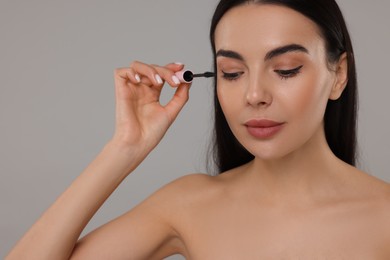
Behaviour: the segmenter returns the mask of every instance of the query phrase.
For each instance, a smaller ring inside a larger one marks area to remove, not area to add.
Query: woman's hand
[[[163,67],[155,65],[149,65],[136,61],[131,64],[130,67],[117,69],[115,73],[116,111],[116,126],[115,133],[112,140],[116,143],[140,152],[145,155],[151,151],[160,141],[187,101],[189,97],[189,90],[190,84],[181,84],[175,74],[175,72],[182,70],[184,65],[175,63],[169,64]],[[159,101],[162,88],[165,82],[172,86],[177,88],[175,93],[169,102],[164,107]]]

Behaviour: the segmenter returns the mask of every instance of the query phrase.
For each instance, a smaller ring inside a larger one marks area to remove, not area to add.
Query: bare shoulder
[[[384,247],[383,253],[387,260],[390,256],[390,247],[388,246],[390,243],[390,184],[379,179],[377,179],[377,184],[372,187],[378,189],[377,194],[377,199],[372,203],[377,205],[372,212],[374,212],[373,216],[377,215],[377,219],[373,218],[373,223],[377,222],[377,224],[383,236],[382,242],[384,243]],[[375,214],[376,211],[379,214]]]
[[[377,205],[381,209],[390,214],[390,184],[379,178],[375,176],[357,169],[353,170],[353,176],[356,176],[352,183],[355,187],[355,189],[360,196],[366,198],[366,202],[372,205]]]
[[[204,189],[206,184],[206,186],[213,186],[214,183],[215,185],[216,176],[212,176],[202,173],[193,173],[181,177],[173,181],[165,186],[164,188],[172,192],[191,192],[196,191],[199,189]]]
[[[372,220],[379,225],[382,232],[386,237],[386,243],[389,244],[390,242],[390,183],[386,182],[379,178],[368,173],[357,170],[356,174],[360,176],[358,183],[361,185],[357,185],[358,189],[362,195],[366,198],[364,203],[367,209],[366,214],[372,216]]]
[[[178,203],[199,202],[199,203],[203,201],[210,203],[214,201],[218,201],[230,192],[233,187],[237,184],[241,171],[247,165],[244,165],[214,176],[202,173],[192,173],[179,178],[164,186],[161,190],[162,192],[167,194],[173,201]]]
[[[227,174],[213,176],[202,173],[193,173],[178,178],[167,184],[154,193],[147,201],[148,204],[153,205],[154,210],[159,212],[157,213],[162,216],[174,227],[181,224],[185,220],[190,221],[196,213],[202,211],[206,208],[215,206],[223,200],[229,192],[229,184],[231,181],[225,179],[229,178]]]
[[[376,180],[372,186],[371,188],[376,191],[376,197],[374,197],[378,203],[378,206],[383,209],[384,214],[386,215],[388,231],[389,231],[389,239],[390,237],[390,184],[382,180],[375,177],[374,177]]]
[[[374,178],[376,179],[376,183],[372,187],[373,190],[377,189],[377,199],[379,207],[382,208],[384,213],[387,220],[386,226],[388,227],[389,235],[389,240],[390,238],[390,183],[388,183],[382,180],[375,177]]]
[[[356,170],[357,174],[361,176],[361,178],[356,178],[361,181],[362,186],[366,187],[367,194],[368,193],[373,194],[372,198],[377,199],[379,203],[380,202],[384,203],[384,207],[386,204],[389,208],[390,206],[390,183],[386,182],[383,180],[377,177],[362,171],[358,170]]]
[[[162,200],[169,203],[171,207],[179,207],[181,208],[189,203],[193,204],[197,201],[207,200],[221,192],[221,188],[223,187],[220,183],[218,176],[211,176],[206,174],[200,173],[193,173],[181,177],[171,182],[164,186],[155,193],[154,196],[156,200]]]

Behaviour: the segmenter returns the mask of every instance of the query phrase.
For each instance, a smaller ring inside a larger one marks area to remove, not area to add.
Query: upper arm
[[[177,233],[173,227],[173,214],[175,211],[176,186],[180,185],[177,180],[160,189],[134,208],[121,216],[100,227],[78,241],[73,252],[71,259],[159,259],[179,252],[180,240]]]
[[[87,235],[78,242],[72,254],[72,259],[150,259],[154,254],[159,254],[162,249],[167,255],[175,253],[174,247],[169,247],[169,243],[175,238],[174,234],[169,225],[152,213],[142,209],[142,205],[140,207],[129,212],[100,227]]]
[[[178,232],[175,228],[175,224],[179,219],[181,215],[179,212],[183,205],[189,203],[200,188],[204,188],[203,184],[210,176],[202,174],[192,174],[180,178],[168,184],[153,194],[137,206],[128,212],[104,225],[95,230],[83,238],[77,243],[72,255],[72,259],[161,259],[168,256],[185,251],[185,249]]]

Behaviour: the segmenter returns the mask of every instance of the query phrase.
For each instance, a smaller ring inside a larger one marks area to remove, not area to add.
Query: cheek
[[[288,91],[284,92],[283,94],[285,102],[286,110],[284,110],[295,114],[296,116],[305,118],[307,117],[316,118],[322,120],[323,115],[325,110],[328,99],[329,93],[329,84],[325,78],[320,75],[312,73],[301,80],[297,82],[296,86],[291,86]]]
[[[240,120],[243,109],[243,104],[242,102],[243,98],[242,93],[239,88],[232,88],[232,86],[220,86],[216,88],[219,102],[228,125],[234,136],[238,139],[238,135],[241,123],[243,123]]]
[[[218,85],[217,88],[217,94],[219,102],[227,120],[232,116],[240,111],[238,108],[239,108],[239,104],[241,99],[242,93],[239,93],[239,88],[233,88],[230,86]]]

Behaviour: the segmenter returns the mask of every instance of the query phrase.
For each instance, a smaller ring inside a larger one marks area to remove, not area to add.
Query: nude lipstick
[[[272,137],[278,133],[283,127],[284,123],[280,122],[276,122],[271,120],[263,119],[254,119],[246,122],[245,125],[249,134],[256,138],[261,139],[267,139]]]
[[[183,70],[181,71],[175,73],[175,74],[179,79],[181,83],[191,83],[194,78],[199,77],[206,77],[204,78],[214,77],[215,75],[215,73],[211,72],[207,72],[196,74],[189,70]]]

